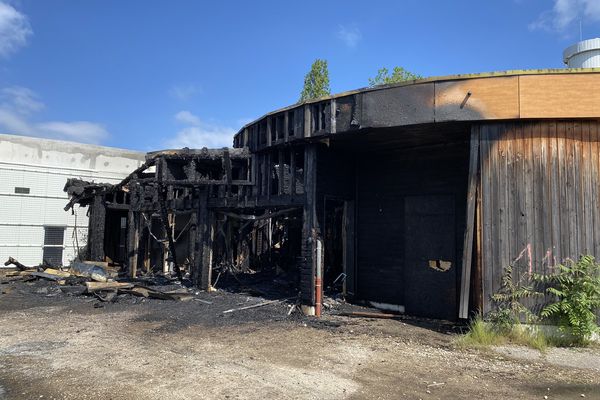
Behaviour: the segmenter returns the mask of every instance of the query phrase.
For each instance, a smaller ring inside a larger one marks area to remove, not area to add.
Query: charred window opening
[[[266,121],[262,121],[258,123],[258,127],[259,145],[263,145],[267,144],[267,132]]]
[[[295,113],[294,111],[290,111],[286,114],[288,115],[287,122],[287,128],[286,126],[287,132],[289,137],[295,135]]]
[[[271,142],[275,142],[277,138],[276,127],[276,118],[274,117],[272,117],[268,119],[268,123],[269,125]]]
[[[270,185],[270,194],[275,195],[279,194],[280,176],[280,164],[279,159],[277,153],[273,153],[271,157],[270,170],[270,176],[271,180]]]
[[[311,116],[311,132],[315,132],[319,131],[320,121],[320,114],[319,105],[318,103],[311,106],[310,112]]]
[[[195,165],[195,169],[197,180],[222,180],[225,172],[222,164],[221,160],[196,160]]]
[[[284,139],[285,129],[284,124],[285,126],[285,116],[286,115],[282,114],[278,116],[277,116],[275,120],[276,121],[275,126],[276,130],[276,134],[277,140],[282,140]]]
[[[291,194],[291,176],[292,178],[291,169],[291,150],[285,150],[283,154],[283,161],[282,170],[283,174],[282,178],[283,194],[287,194],[287,195]]]
[[[125,263],[127,257],[126,252],[127,230],[128,226],[127,219],[127,211],[123,210],[107,210],[105,220],[104,243],[104,249],[105,255],[115,263]]]
[[[327,126],[327,112],[326,108],[328,105],[324,103],[318,103],[311,106],[311,122],[312,132],[317,132],[321,131],[326,130]]]
[[[295,188],[295,194],[304,194],[304,148],[300,148],[293,151],[293,155],[295,160],[294,180],[292,184]]]
[[[268,154],[263,154],[258,157],[258,164],[257,179],[258,191],[259,195],[268,195],[269,171],[269,158]]]
[[[166,162],[166,174],[167,172],[166,180],[183,180],[187,178],[187,174],[185,172],[184,168],[187,163],[182,160],[170,160]]]

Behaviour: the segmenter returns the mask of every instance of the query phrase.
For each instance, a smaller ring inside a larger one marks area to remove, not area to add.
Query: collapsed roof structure
[[[132,277],[140,273],[172,273],[190,278],[199,288],[209,289],[216,279],[215,268],[233,268],[240,272],[275,267],[293,275],[305,312],[320,315],[323,291],[340,289],[346,296],[382,307],[416,315],[453,320],[493,308],[490,295],[498,291],[505,266],[512,265],[519,274],[549,273],[558,262],[584,254],[600,255],[600,69],[522,71],[443,77],[359,90],[278,109],[243,127],[234,137],[233,149],[170,150],[148,153],[145,163],[119,184],[111,186],[70,181],[65,188],[72,196],[67,208],[75,204],[90,206],[88,257],[93,260],[123,263]]]

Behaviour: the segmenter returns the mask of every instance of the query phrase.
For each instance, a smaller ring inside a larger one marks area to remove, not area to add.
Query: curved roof
[[[561,69],[523,70],[435,77],[382,86],[364,88],[292,105],[269,113],[243,127],[235,136],[235,146],[248,145],[254,149],[306,137],[369,128],[375,128],[455,121],[526,119],[545,118],[600,118],[600,68],[585,69]]]

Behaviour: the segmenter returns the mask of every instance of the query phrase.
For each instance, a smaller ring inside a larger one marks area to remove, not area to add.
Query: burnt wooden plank
[[[492,139],[490,133],[490,127],[487,125],[481,125],[480,132],[481,183],[482,191],[482,219],[481,223],[482,231],[482,277],[483,285],[482,296],[484,300],[483,308],[484,314],[491,310],[489,297],[492,291],[493,269],[494,264],[493,259],[493,249],[492,242],[493,238],[492,221],[493,199],[491,168],[491,153]]]
[[[475,214],[477,181],[479,165],[479,126],[474,126],[471,132],[470,145],[469,166],[467,196],[466,223],[464,237],[462,263],[462,268],[459,305],[459,318],[469,318],[469,304],[472,262],[473,246],[473,238],[475,226]]]

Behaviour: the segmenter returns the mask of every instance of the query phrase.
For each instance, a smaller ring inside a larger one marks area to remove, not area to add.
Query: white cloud
[[[32,114],[43,109],[45,105],[33,91],[27,88],[16,86],[2,89],[0,93],[0,129],[4,133],[69,140],[86,143],[100,143],[108,137],[109,133],[102,125],[87,121],[52,121],[34,122],[30,120]]]
[[[5,2],[0,0],[0,57],[7,57],[15,52],[20,48],[26,45],[29,37],[33,34],[28,18],[13,7]]]
[[[44,104],[39,99],[37,95],[31,90],[24,87],[14,86],[12,87],[3,88],[0,92],[0,98],[5,106],[11,108],[16,112],[24,114],[30,114],[28,113],[39,111],[44,108]]]
[[[233,128],[226,126],[204,122],[200,118],[188,111],[184,110],[177,113],[174,118],[178,122],[185,125],[182,129],[178,131],[175,137],[166,142],[166,146],[170,148],[181,148],[185,147],[192,148],[214,148],[231,147],[233,140],[233,135],[237,132]]]
[[[201,122],[199,118],[190,112],[186,110],[185,110],[178,112],[175,116],[175,120],[180,123],[188,125],[196,126],[200,126]]]
[[[554,4],[553,8],[542,13],[536,20],[529,24],[529,30],[536,30],[540,29],[549,31],[564,32],[575,22],[581,19],[583,21],[600,22],[600,0],[554,0]]]
[[[362,34],[358,28],[354,27],[349,28],[342,25],[340,25],[336,33],[337,38],[341,40],[347,47],[354,48],[362,38]]]
[[[197,94],[201,92],[201,87],[195,84],[184,84],[182,85],[173,85],[169,90],[169,95],[177,100],[184,101],[188,100]]]
[[[58,121],[51,121],[36,124],[35,126],[37,131],[42,134],[40,136],[52,137],[89,143],[100,143],[108,137],[108,133],[102,125],[86,121],[74,121],[70,122]]]

